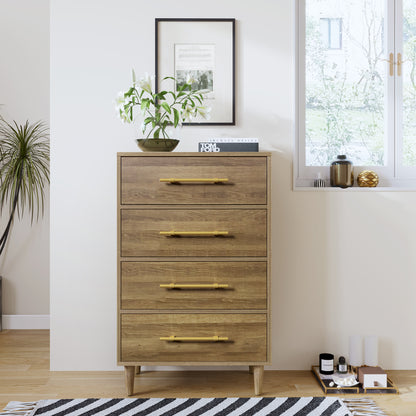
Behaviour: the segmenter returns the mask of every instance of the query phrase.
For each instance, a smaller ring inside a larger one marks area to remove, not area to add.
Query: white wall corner
[[[2,330],[11,329],[50,329],[50,315],[2,315]]]

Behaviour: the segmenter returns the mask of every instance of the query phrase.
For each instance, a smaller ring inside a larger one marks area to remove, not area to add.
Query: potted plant
[[[177,91],[163,90],[157,93],[153,92],[152,85],[152,78],[147,74],[138,80],[133,69],[132,74],[132,86],[125,92],[120,92],[116,101],[116,110],[122,122],[131,123],[135,120],[134,108],[138,107],[142,116],[141,130],[145,137],[137,140],[138,146],[144,151],[172,151],[180,140],[173,139],[171,130],[194,119],[199,115],[203,118],[208,119],[210,109],[203,105],[205,90],[197,90],[192,87],[194,80],[189,77],[180,85],[174,77],[165,77],[162,81],[172,79]]]
[[[22,126],[16,123],[9,124],[0,115],[0,210],[2,215],[6,207],[8,214],[8,220],[0,239],[0,257],[4,251],[12,226],[16,212],[20,218],[27,209],[30,213],[32,222],[34,218],[38,219],[39,215],[43,215],[45,194],[44,190],[45,184],[49,182],[49,134],[48,129],[42,121],[31,125],[27,120]],[[0,330],[1,328],[1,308],[0,310]]]

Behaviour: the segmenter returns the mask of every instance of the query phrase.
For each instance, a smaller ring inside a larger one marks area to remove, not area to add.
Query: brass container
[[[375,187],[377,186],[379,182],[379,178],[376,172],[369,170],[363,170],[357,177],[357,182],[360,187]]]
[[[331,164],[330,171],[330,182],[332,187],[338,187],[345,188],[352,187],[354,183],[353,169],[352,162],[346,159],[346,155],[338,155],[336,160]]]

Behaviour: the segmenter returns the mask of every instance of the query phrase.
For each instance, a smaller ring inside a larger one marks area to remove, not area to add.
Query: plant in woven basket
[[[14,218],[17,212],[19,219],[27,209],[31,216],[32,223],[34,218],[38,219],[44,212],[45,191],[44,193],[45,184],[49,182],[49,131],[46,125],[42,122],[31,124],[27,121],[21,125],[14,122],[8,123],[0,115],[0,209],[3,216],[3,210],[8,210],[9,217],[4,231],[0,239],[0,256],[4,249],[10,233]]]

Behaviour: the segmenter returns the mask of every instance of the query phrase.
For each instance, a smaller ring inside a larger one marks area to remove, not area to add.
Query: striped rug
[[[291,398],[188,398],[112,399],[77,399],[43,400],[33,403],[10,402],[7,408],[0,415],[51,416],[88,416],[93,415],[104,416],[108,415],[139,416],[219,416],[281,415],[286,416],[347,416],[352,414],[341,400],[335,397],[295,397]],[[20,408],[16,405],[20,403]]]
[[[155,416],[171,416],[175,415],[182,416],[246,416],[255,415],[264,416],[268,415],[297,416],[348,416],[352,415],[379,416],[387,415],[375,403],[372,399],[366,397],[354,398],[350,397],[342,399],[335,397],[301,397],[283,398],[216,398],[192,399],[188,398],[174,399],[161,398],[141,399],[75,399],[43,400],[36,402],[10,402],[0,416],[32,416],[36,415],[47,416],[88,416],[92,415],[105,416],[109,415],[136,416],[150,415]]]

